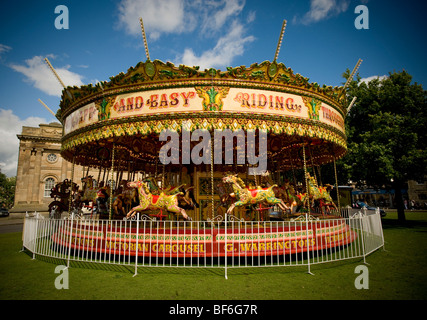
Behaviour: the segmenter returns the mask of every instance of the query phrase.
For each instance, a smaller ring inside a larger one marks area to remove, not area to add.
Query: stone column
[[[41,165],[44,148],[36,148],[36,152],[34,165],[33,184],[33,190],[31,198],[31,203],[37,204],[41,204],[42,202],[41,200],[43,196],[41,189],[44,191],[44,183],[41,179]]]
[[[34,180],[35,182],[34,176],[35,160],[37,151],[33,147],[30,151],[30,155],[28,161],[27,159],[28,167],[28,171],[23,174],[26,176],[27,189],[26,198],[28,204],[30,204],[33,198],[32,196],[34,187]]]
[[[21,149],[19,153],[18,165],[17,174],[17,178],[15,196],[15,206],[19,204],[26,203],[27,198],[26,198],[28,186],[29,170],[30,159],[31,153],[31,149],[25,147],[25,143],[21,142]]]

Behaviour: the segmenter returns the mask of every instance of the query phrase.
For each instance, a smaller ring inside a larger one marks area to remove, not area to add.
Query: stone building
[[[72,174],[72,164],[64,160],[60,155],[62,131],[62,125],[56,122],[48,124],[40,124],[39,127],[22,127],[22,133],[17,135],[20,142],[14,205],[10,212],[11,217],[19,217],[24,216],[26,212],[47,212],[49,203],[53,200],[50,196],[50,190],[56,183],[61,182],[66,179],[70,179]],[[74,181],[80,185],[80,180],[86,172],[82,166],[74,166]],[[93,171],[88,174],[96,175]]]
[[[414,180],[408,181],[408,198],[409,204],[411,208],[413,207],[421,209],[427,209],[427,177],[423,177],[425,178],[422,178],[417,181]]]

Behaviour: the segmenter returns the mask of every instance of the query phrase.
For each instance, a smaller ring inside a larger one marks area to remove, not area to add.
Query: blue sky
[[[62,87],[42,60],[47,57],[66,85],[82,85],[108,79],[146,59],[138,18],[143,17],[151,60],[169,61],[175,64],[199,65],[202,69],[212,67],[225,70],[227,66],[241,66],[273,59],[283,20],[288,20],[278,60],[313,82],[334,86],[343,84],[342,74],[348,67],[351,71],[359,58],[363,59],[359,72],[362,78],[368,79],[404,69],[413,76],[413,81],[426,86],[427,72],[425,58],[426,48],[424,18],[426,6],[422,1],[334,0],[262,0],[143,0],[65,1],[61,0],[25,1],[1,1],[0,12],[0,132],[5,141],[0,145],[0,169],[9,176],[15,175],[18,146],[16,135],[24,125],[36,126],[40,123],[48,123],[57,120],[37,101],[41,98],[55,113],[58,109]],[[358,15],[354,9],[359,5],[365,5],[369,12],[369,29],[356,29],[354,22]],[[54,12],[58,4],[68,7],[69,29],[55,29],[55,20],[59,15]]]

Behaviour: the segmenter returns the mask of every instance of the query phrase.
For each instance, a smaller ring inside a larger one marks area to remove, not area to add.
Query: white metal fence
[[[310,265],[348,259],[363,258],[384,245],[383,231],[379,212],[368,214],[359,211],[353,212],[346,212],[347,218],[325,219],[317,220],[310,216],[303,215],[292,221],[231,221],[227,218],[220,221],[162,221],[146,219],[138,219],[130,221],[67,218],[63,219],[45,219],[41,217],[26,217],[24,226],[23,246],[33,254],[33,258],[41,256],[63,260],[69,266],[71,260],[87,263],[100,263],[124,265],[134,267],[136,276],[139,268],[146,267],[225,268],[225,277],[229,268],[292,266],[307,266],[310,273]]]

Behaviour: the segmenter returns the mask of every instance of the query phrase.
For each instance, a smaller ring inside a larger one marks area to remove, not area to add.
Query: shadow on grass
[[[406,217],[406,221],[404,222],[403,223],[396,219],[391,219],[383,218],[382,223],[383,228],[384,230],[389,229],[394,229],[399,228],[404,229],[409,228],[414,229],[416,228],[421,229],[425,229],[423,230],[418,230],[418,232],[427,232],[427,221],[425,220],[411,220]]]
[[[309,269],[313,272],[330,269],[360,263],[363,259],[359,258],[355,258],[344,260],[330,262],[311,264],[310,269],[305,259],[302,257],[301,264],[297,265],[283,265],[237,266],[239,265],[225,267],[224,265],[216,266],[212,266],[208,265],[204,266],[191,267],[189,263],[186,265],[177,265],[173,266],[165,265],[151,266],[141,264],[142,260],[138,258],[138,266],[136,271],[136,275],[162,275],[167,274],[185,276],[212,276],[225,277],[225,275],[232,276],[252,275],[283,274],[308,273]],[[93,270],[106,271],[126,274],[131,275],[135,275],[135,264],[122,265],[114,263],[107,263],[100,261],[82,261],[70,260],[69,264],[70,268],[76,268],[88,270]],[[36,255],[36,260],[41,261],[55,265],[67,265],[67,259],[54,258],[41,255]],[[24,250],[25,254],[32,258],[33,254],[29,250]]]

